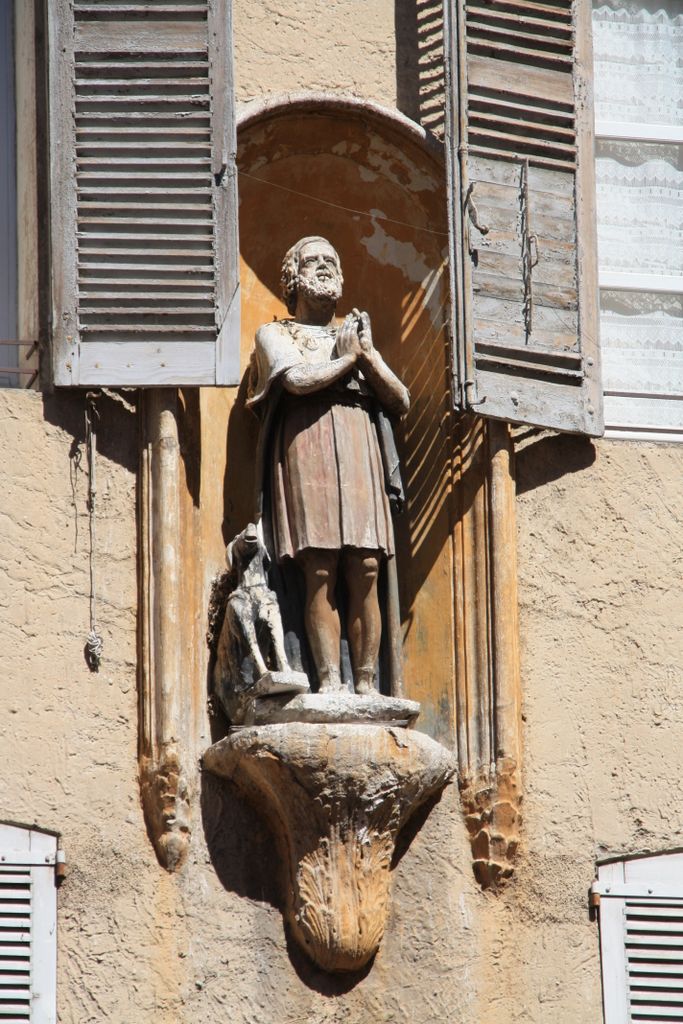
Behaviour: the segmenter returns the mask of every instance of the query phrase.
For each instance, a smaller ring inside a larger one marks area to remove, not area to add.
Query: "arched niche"
[[[355,306],[370,311],[376,345],[410,389],[413,407],[397,433],[408,499],[407,510],[396,522],[404,638],[406,694],[425,701],[423,727],[439,738],[453,742],[452,710],[429,708],[438,678],[451,675],[454,624],[452,616],[452,557],[450,541],[453,441],[450,408],[450,358],[446,336],[447,304],[447,235],[444,170],[440,144],[403,116],[357,102],[305,97],[278,104],[257,104],[244,112],[238,126],[239,209],[242,297],[242,365],[246,368],[256,327],[272,318],[287,316],[278,285],[283,252],[302,235],[319,234],[329,238],[341,255],[344,277],[343,314]],[[239,397],[230,420],[226,482],[226,538],[241,528],[248,517],[252,483],[254,426]]]
[[[245,407],[247,368],[257,326],[287,313],[279,292],[281,256],[300,236],[325,235],[340,252],[345,282],[339,313],[358,307],[370,312],[377,347],[411,390],[411,410],[397,433],[407,495],[407,510],[395,521],[403,639],[405,695],[423,703],[418,727],[458,752],[461,791],[478,874],[484,885],[510,873],[509,859],[517,844],[520,750],[520,705],[517,639],[514,498],[511,451],[506,427],[454,414],[450,390],[451,356],[446,328],[448,295],[446,182],[441,143],[399,113],[357,100],[325,95],[291,95],[245,105],[238,117],[239,216],[242,304],[241,387],[201,390],[201,525],[204,583],[222,564],[224,546],[252,517],[257,421]]]

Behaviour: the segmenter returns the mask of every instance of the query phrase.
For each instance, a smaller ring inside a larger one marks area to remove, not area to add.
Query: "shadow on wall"
[[[240,530],[255,517],[255,499],[256,495],[255,460],[259,431],[259,421],[256,415],[246,407],[249,373],[248,368],[243,375],[229,415],[226,445],[226,469],[223,488],[224,514],[222,527],[224,543],[227,545]]]
[[[212,865],[220,882],[226,890],[246,899],[267,904],[281,911],[283,886],[282,867],[287,858],[281,858],[274,837],[261,817],[233,784],[204,771],[201,776],[201,810],[204,833]],[[302,982],[322,995],[335,997],[350,991],[366,977],[372,968],[373,960],[363,970],[353,974],[333,975],[326,973],[315,966],[292,939],[282,922],[279,926],[284,929],[288,955],[291,963]],[[416,828],[404,846],[404,850],[415,832],[427,817],[420,812]]]
[[[83,389],[63,389],[59,391],[43,394],[43,417],[46,422],[64,431],[73,439],[70,449],[70,459],[77,457],[77,450],[85,443],[86,433],[85,419],[86,411],[86,395],[92,393],[97,395],[96,406],[98,417],[96,423],[96,450],[98,454],[133,473],[137,472],[138,464],[137,432],[138,428],[137,405],[138,392],[126,392],[125,397],[118,397],[115,392],[106,393],[93,389],[87,392]]]
[[[395,0],[396,74],[397,106],[407,116],[440,137],[444,135],[444,104],[443,9],[442,0]]]
[[[532,430],[515,436],[516,491],[519,495],[554,481],[568,474],[582,471],[592,466],[596,459],[596,449],[591,439],[583,436],[564,434],[542,436],[534,439],[537,432]]]
[[[267,904],[281,912],[283,908],[282,893],[287,882],[282,869],[288,858],[280,856],[276,839],[261,816],[233,784],[204,770],[201,776],[201,810],[204,833],[212,865],[220,882],[226,890],[249,900]],[[301,981],[308,987],[325,996],[336,997],[350,991],[365,979],[372,969],[374,958],[360,972],[329,974],[317,967],[305,954],[289,933],[287,925],[283,922],[289,959]],[[391,866],[394,871],[443,794],[437,793],[418,808],[398,835]]]

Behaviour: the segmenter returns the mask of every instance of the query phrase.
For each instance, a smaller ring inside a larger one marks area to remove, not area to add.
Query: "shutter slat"
[[[81,291],[82,297],[91,300],[98,299],[139,300],[139,292],[118,292],[114,291],[100,292],[91,292]],[[212,292],[198,292],[194,293],[190,292],[167,291],[154,291],[154,299],[166,299],[175,298],[176,300],[185,299],[203,299],[211,296]],[[149,288],[152,282],[146,280],[146,284]],[[167,285],[173,282],[162,282]]]
[[[638,963],[642,964],[646,962],[658,963],[666,961],[677,961],[681,963],[680,971],[683,971],[683,957],[678,949],[670,949],[664,946],[658,948],[650,947],[638,948],[636,947],[631,950],[629,962]]]
[[[564,34],[570,43],[572,32],[571,19],[568,13],[564,22],[558,26],[557,20],[550,20],[543,17],[544,12],[536,11],[529,8],[524,8],[520,11],[506,9],[507,5],[497,8],[495,4],[483,8],[473,4],[468,7],[469,24],[480,23],[485,24],[494,23],[509,26],[526,34],[529,29],[533,30],[544,29],[553,34]]]
[[[171,335],[175,334],[179,336],[178,340],[186,340],[185,336],[189,334],[201,334],[205,337],[211,333],[210,328],[194,325],[171,325],[138,323],[134,325],[134,330],[130,323],[101,323],[99,324],[82,324],[82,331],[87,334],[96,334],[100,332],[104,334],[122,333],[129,337],[133,334],[150,335]]]
[[[84,15],[91,14],[110,17],[113,15],[118,16],[122,14],[137,14],[147,16],[151,13],[175,16],[185,14],[195,15],[206,10],[206,3],[195,5],[182,4],[172,5],[154,6],[148,1],[141,4],[118,5],[112,4],[75,4],[75,11],[79,14]]]
[[[149,105],[161,106],[163,114],[165,106],[175,106],[189,104],[209,110],[210,104],[208,89],[208,83],[205,83],[206,93],[189,93],[180,79],[174,83],[184,90],[178,94],[168,91],[163,93],[146,91],[137,93],[130,90],[130,80],[124,93],[93,93],[93,82],[86,79],[76,94],[76,111],[84,111],[91,107],[95,110],[111,115],[114,111],[99,111],[104,107],[139,107],[143,109],[137,112],[139,116],[145,115],[144,106]],[[162,83],[157,79],[155,86]],[[189,111],[186,116],[191,116]],[[136,86],[140,84],[136,80]],[[131,115],[136,111],[130,111]]]
[[[147,264],[142,268],[146,273],[153,272],[181,273],[186,271],[189,276],[177,279],[169,278],[145,278],[148,285],[167,284],[181,284],[185,287],[193,287],[205,284],[207,278],[210,273],[210,268],[198,268],[192,264],[172,264]],[[139,277],[129,277],[122,275],[110,278],[99,277],[100,273],[115,273],[119,271],[129,273],[139,265],[128,263],[97,262],[89,263],[81,260],[82,281],[88,286],[94,284],[127,284],[134,285],[139,282]]]
[[[661,960],[651,963],[644,961],[632,960],[628,966],[629,975],[637,979],[643,977],[651,979],[649,983],[654,984],[653,975],[657,976],[662,985],[670,985],[683,986],[683,972],[680,965],[674,962],[669,963]]]
[[[90,191],[98,187],[90,182],[109,182],[113,183],[124,182],[142,182],[144,186],[148,181],[157,182],[162,173],[160,166],[159,170],[134,172],[126,171],[111,171],[108,167],[107,171],[89,171],[81,172],[80,179],[87,184],[81,186],[81,191]],[[194,189],[203,187],[195,183],[205,180],[204,175],[197,171],[179,171],[169,172],[163,171],[164,179],[175,182],[181,180],[194,183],[189,187]],[[133,188],[133,185],[118,185],[119,190],[125,187]],[[109,191],[103,187],[102,191]]]
[[[87,122],[96,122],[94,125],[90,125],[93,131],[101,131],[101,126],[97,122],[105,122],[107,126],[106,131],[114,133],[129,130],[129,123],[134,124],[136,134],[139,130],[135,122],[150,122],[156,130],[174,132],[176,123],[183,124],[189,122],[191,127],[186,130],[194,133],[200,130],[200,126],[190,124],[194,121],[201,122],[201,130],[208,135],[210,128],[208,112],[204,110],[187,110],[192,101],[190,97],[181,97],[178,104],[180,110],[106,110],[98,109],[104,104],[99,100],[93,105],[94,109],[89,109],[77,100],[76,121],[78,133],[83,130],[79,125],[87,126]],[[145,101],[140,101],[136,106],[141,106]]]
[[[683,907],[679,906],[670,907],[670,905],[662,904],[649,907],[645,904],[636,907],[628,906],[628,914],[629,920],[637,920],[641,918],[648,919],[677,919],[683,922]]]
[[[201,77],[151,77],[147,78],[136,75],[135,83],[137,88],[150,87],[163,87],[165,91],[176,87],[184,89],[190,86],[200,86],[208,92],[209,86],[205,79]],[[119,99],[122,103],[130,99],[130,79],[125,77],[119,78],[112,77],[94,78],[76,76],[75,81],[76,90],[90,90],[100,87],[109,89],[122,87],[126,89],[125,97],[118,94],[110,94],[111,99]],[[159,96],[164,99],[168,97],[168,93],[165,92]],[[78,69],[82,72],[84,66],[80,65]],[[146,91],[139,96],[147,96]],[[135,65],[139,69],[140,65]]]
[[[30,929],[29,925],[29,930],[21,933],[23,937],[21,941],[15,939],[11,942],[9,941],[5,942],[4,937],[0,942],[0,950],[2,955],[11,959],[14,958],[22,960],[26,957],[30,957],[30,939],[29,935]]]
[[[76,60],[77,73],[84,74],[87,69],[103,74],[109,71],[115,72],[111,79],[105,79],[109,81],[116,81],[115,74],[129,73],[127,81],[134,77],[138,81],[144,81],[147,74],[156,71],[160,71],[162,75],[167,75],[172,70],[179,70],[200,71],[205,69],[205,62],[201,60],[191,60],[185,59],[178,61],[166,58],[162,63],[146,62],[134,56],[129,59],[116,62],[94,59],[86,62]]]
[[[151,255],[148,248],[131,248],[127,247],[115,251],[110,247],[103,248],[89,247],[84,254],[101,256],[110,255],[118,260],[126,256],[132,258]],[[154,247],[154,258],[166,257],[175,259],[179,257],[202,256],[208,260],[213,257],[213,249],[183,249]],[[187,236],[182,236],[185,240]]]
[[[654,1006],[631,1007],[631,1021],[648,1021],[669,1020],[674,1019],[680,1022],[682,1018],[681,1009],[676,1007]]]
[[[89,317],[97,316],[148,315],[169,316],[183,314],[198,316],[199,312],[196,307],[182,306],[170,307],[160,300],[160,304],[156,306],[143,307],[139,305],[131,309],[127,307],[116,306],[90,307],[84,309],[84,316]]]
[[[635,973],[629,969],[630,987],[632,991],[644,991],[654,989],[665,989],[677,992],[683,992],[683,978],[680,973],[672,975],[671,977],[658,977],[641,973]]]
[[[559,124],[554,125],[536,122],[527,117],[517,116],[506,117],[496,113],[477,113],[473,111],[470,116],[470,125],[478,128],[483,125],[488,127],[489,134],[494,136],[502,135],[506,138],[516,138],[509,134],[509,130],[524,129],[528,136],[535,133],[541,136],[534,144],[544,148],[554,148],[558,142],[566,141],[570,144],[572,152],[575,134],[573,129]],[[521,109],[515,108],[514,114],[522,114]],[[524,113],[534,113],[528,107]],[[496,129],[495,125],[500,125],[502,129]]]
[[[631,1003],[633,1008],[641,1011],[646,1005],[663,1004],[674,1006],[680,1006],[683,1002],[683,994],[673,990],[649,989],[631,986],[629,990]]]
[[[642,932],[648,933],[661,931],[667,934],[675,934],[679,932],[683,935],[683,919],[680,914],[675,915],[667,918],[658,919],[644,915],[635,916],[629,913],[628,916],[628,934],[638,934]]]
[[[192,196],[200,194],[210,196],[211,189],[201,186],[193,186],[186,188],[169,188],[162,191],[158,188],[148,188],[137,186],[122,186],[109,188],[87,185],[79,187],[78,194],[85,195],[97,194],[114,195],[147,195],[151,197],[158,196]]]
[[[488,140],[484,139],[480,148],[476,144],[471,146],[471,151],[475,154],[479,152],[491,157],[503,160],[509,160],[515,151],[514,149],[495,146],[496,140],[492,138]],[[561,157],[554,156],[548,152],[541,154],[537,152],[533,154],[537,166],[553,169],[561,170],[570,169],[574,167],[573,163]]]
[[[571,0],[567,0],[566,4],[558,3],[536,3],[531,0],[489,0],[489,5],[492,10],[512,11],[531,18],[542,17],[571,22]]]
[[[573,128],[574,115],[571,110],[562,109],[558,106],[552,107],[544,105],[540,102],[534,105],[522,98],[518,101],[512,101],[497,95],[482,97],[473,94],[470,99],[470,119],[477,110],[496,112],[504,117],[522,118],[532,124],[547,123],[552,125],[553,121],[567,129]]]
[[[178,138],[171,140],[161,140],[157,142],[151,139],[144,141],[116,141],[116,149],[122,151],[138,151],[142,154],[147,154],[148,158],[150,149],[157,150],[171,150],[177,152],[184,150],[193,150],[192,156],[200,157],[206,152],[207,148],[203,143],[195,143]],[[77,149],[103,149],[107,152],[111,151],[112,144],[111,140],[104,140],[99,136],[88,139],[82,139],[76,143]],[[155,156],[155,160],[166,158]],[[203,162],[209,163],[205,156]],[[82,160],[79,156],[79,167]],[[196,153],[197,149],[203,152]],[[136,135],[141,133],[136,131]]]
[[[145,127],[137,126],[133,129],[127,126],[123,127],[117,127],[112,124],[113,119],[109,118],[105,127],[99,127],[95,128],[90,126],[76,127],[77,140],[82,146],[90,136],[95,141],[101,141],[104,135],[116,137],[125,136],[131,138],[135,136],[157,136],[160,141],[180,139],[185,136],[196,136],[203,141],[209,142],[210,136],[208,128],[163,126],[155,127]],[[140,145],[140,142],[133,141],[133,145]],[[186,119],[178,118],[179,122]],[[184,143],[189,146],[189,141]]]
[[[107,227],[115,225],[129,229],[131,225],[140,224],[179,228],[183,226],[205,227],[209,231],[213,230],[211,225],[207,225],[204,218],[195,216],[173,216],[179,214],[193,214],[202,212],[205,204],[177,204],[107,203],[80,203],[79,208],[87,211],[88,215],[81,218],[82,224],[100,224]],[[136,212],[144,210],[154,216],[145,217],[135,216]],[[131,211],[131,215],[125,215],[127,211]],[[94,211],[102,211],[98,215]]]

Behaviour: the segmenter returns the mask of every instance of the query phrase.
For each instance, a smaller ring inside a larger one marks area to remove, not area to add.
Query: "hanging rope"
[[[96,517],[96,425],[99,415],[96,406],[97,392],[88,392],[86,396],[85,419],[86,448],[88,471],[88,502],[89,524],[89,578],[90,586],[89,619],[90,630],[86,641],[85,650],[86,660],[91,671],[97,672],[100,666],[103,649],[103,639],[97,627],[96,612],[95,559]]]

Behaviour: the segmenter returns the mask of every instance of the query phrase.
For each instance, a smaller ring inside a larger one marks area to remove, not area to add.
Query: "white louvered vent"
[[[658,1022],[665,1024],[683,1021],[683,851],[637,857],[605,863],[598,867],[598,877],[591,890],[599,902],[600,945],[604,1014],[605,1024],[627,1024],[633,1022]]]
[[[626,899],[624,910],[624,920],[629,1012],[631,1021],[683,1021],[683,900]]]
[[[31,1021],[32,991],[31,966],[31,867],[0,864],[0,1022]]]
[[[56,903],[55,866],[57,855],[57,839],[56,834],[14,824],[0,822],[0,1024],[56,1024]]]
[[[147,340],[212,340],[216,331],[216,292],[213,231],[211,109],[209,54],[206,47],[165,53],[75,50],[75,88],[79,320],[83,342],[126,340],[132,333]],[[77,2],[74,9],[77,33],[82,23],[106,22],[107,31],[134,21],[152,25],[159,19],[190,24],[207,20],[207,2],[165,3],[151,0],[141,4]]]
[[[531,0],[471,0],[466,5],[468,85],[468,142],[472,152],[485,155],[527,157],[532,165],[572,170],[576,162],[575,110],[572,77],[574,54],[574,30],[571,0],[547,0],[543,4]]]

